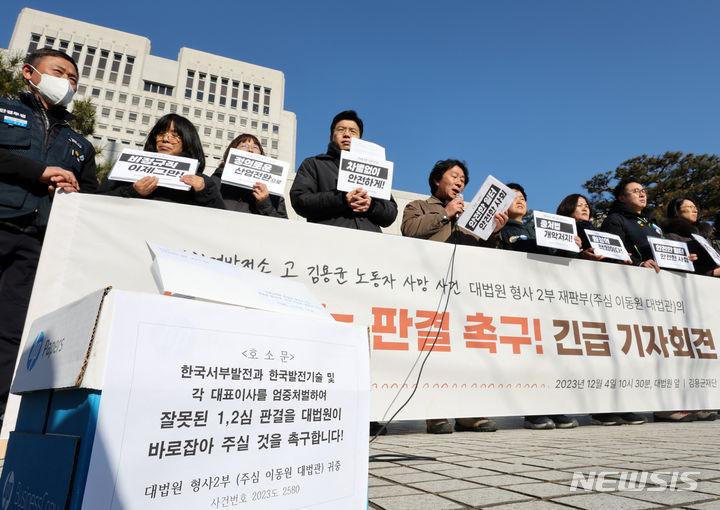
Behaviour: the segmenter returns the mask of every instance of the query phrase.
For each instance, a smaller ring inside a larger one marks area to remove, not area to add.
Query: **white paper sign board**
[[[538,211],[534,211],[534,220],[535,224],[537,245],[563,250],[575,252],[580,252],[579,248],[575,241],[577,234],[576,224],[574,219],[569,217]]]
[[[104,360],[104,353],[103,345],[93,345],[93,335],[96,323],[99,318],[101,302],[105,294],[105,289],[101,289],[81,299],[37,319],[33,322],[20,357],[11,389],[12,393],[19,394],[43,389],[97,386],[97,381],[90,374],[85,381],[86,366],[90,358]]]
[[[692,272],[694,269],[686,243],[658,237],[647,236],[655,260],[661,268],[683,270]]]
[[[468,206],[466,206],[463,213],[458,221],[459,226],[472,232],[486,241],[494,231],[496,224],[494,217],[495,213],[507,210],[515,199],[516,193],[491,175],[489,175],[484,182]]]
[[[382,161],[386,159],[386,155],[385,148],[377,144],[358,138],[351,138],[351,144],[350,151],[352,154],[364,156],[373,160]]]
[[[692,236],[706,251],[710,256],[717,266],[720,266],[720,255],[708,241],[708,240],[701,236],[696,234],[692,234]]]
[[[109,358],[82,508],[86,510],[157,509],[210,509],[236,506],[257,509],[365,509],[367,504],[369,394],[367,333],[360,328],[338,323],[250,310],[209,303],[133,293],[118,293],[114,302],[112,328],[109,334]]]
[[[609,258],[625,261],[631,260],[621,238],[615,234],[585,229],[585,233],[592,248],[594,248],[594,253]]]
[[[221,182],[249,189],[259,182],[266,185],[269,193],[278,196],[283,196],[289,169],[289,163],[266,156],[231,148],[228,155],[228,159],[223,169]]]
[[[158,186],[182,190],[189,190],[190,186],[180,181],[183,176],[196,174],[198,163],[196,159],[153,152],[148,152],[129,149],[124,149],[112,169],[108,177],[111,180],[130,182],[135,182],[145,177],[158,177]]]
[[[332,319],[326,308],[311,294],[306,286],[299,282],[247,269],[213,259],[147,242],[153,257],[152,272],[161,293],[177,295],[242,306],[263,310],[310,316],[328,320]]]
[[[389,200],[391,195],[394,163],[389,161],[372,159],[362,155],[342,150],[340,159],[337,189],[341,191],[351,191],[358,188],[363,188],[371,197]]]

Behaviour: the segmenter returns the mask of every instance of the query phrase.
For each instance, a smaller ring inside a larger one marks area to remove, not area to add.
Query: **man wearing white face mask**
[[[21,94],[20,100],[0,98],[0,421],[4,411],[43,238],[50,210],[52,197],[57,190],[92,192],[97,188],[95,151],[88,141],[70,128],[69,123],[74,117],[65,108],[70,102],[77,87],[78,70],[75,61],[63,52],[42,48],[26,57],[22,70],[23,76],[28,83],[28,91]]]

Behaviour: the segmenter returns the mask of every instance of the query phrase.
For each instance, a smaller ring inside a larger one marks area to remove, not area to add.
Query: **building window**
[[[217,77],[211,75],[210,80],[208,95],[208,102],[212,104],[215,102],[215,98],[217,83]]]
[[[112,131],[115,132],[119,132],[117,133],[121,132],[121,127],[117,126],[112,126]]]
[[[219,129],[217,130],[216,131],[216,137],[217,139],[221,139],[222,137],[223,131]]]
[[[236,117],[232,115],[230,115],[228,119],[228,120],[230,124],[235,124],[236,122]]]
[[[102,109],[101,113],[102,117],[109,117],[110,113],[110,108],[102,108]]]
[[[55,42],[55,38],[46,36],[45,40],[45,44],[44,48],[47,48],[52,49],[53,47]]]
[[[191,99],[195,72],[191,70],[188,70],[187,73],[186,85],[185,96],[186,99]]]
[[[246,101],[249,101],[249,96],[250,84],[246,83],[243,83],[243,95],[242,99]]]
[[[105,100],[108,101],[112,101],[114,96],[114,92],[109,90],[107,90],[105,96]]]
[[[122,54],[120,53],[114,52],[113,57],[113,61],[111,66],[111,70],[109,80],[111,83],[115,83],[117,81],[118,73],[120,68],[120,64],[122,59]]]
[[[120,110],[116,110],[115,117],[116,120],[123,120],[124,116],[124,111]]]
[[[101,92],[99,88],[93,88],[91,92],[91,94],[93,97],[97,97],[99,98]]]
[[[130,112],[128,116],[128,120],[131,122],[136,122],[137,120],[137,113],[133,112]]]
[[[152,108],[153,106],[153,100],[148,98],[146,98],[144,104],[146,109],[147,108]]]
[[[229,141],[234,139],[234,133],[232,131],[228,131],[227,134],[227,140],[229,140]]]
[[[198,76],[198,86],[196,96],[197,101],[202,101],[204,96],[205,83],[206,75],[205,73],[199,73]]]
[[[67,53],[67,52],[69,45],[69,41],[61,40],[59,46],[60,51]]]
[[[268,107],[270,106],[263,106],[263,115],[269,115],[270,108]]]
[[[148,125],[150,121],[150,116],[148,115],[143,115],[142,118],[142,124],[144,125]]]
[[[201,109],[195,108],[194,111],[194,117],[199,118],[201,117]]]
[[[232,85],[231,107],[231,108],[236,109],[238,100],[239,82],[233,80]]]
[[[210,136],[211,134],[211,128],[209,127],[205,127],[204,130],[204,135],[206,136]]]
[[[88,88],[84,85],[79,85],[77,91],[78,94],[80,95],[84,95],[87,89]]]
[[[267,146],[268,142],[268,139],[266,138],[261,138],[261,143],[263,146]]]
[[[260,91],[261,87],[256,85],[253,89],[253,103],[259,103],[260,101]]]
[[[134,106],[138,106],[140,102],[140,97],[138,96],[133,96],[132,99],[132,103],[130,103]]]
[[[279,126],[274,124],[272,130],[273,134],[278,134],[279,132]]]
[[[222,78],[221,81],[220,93],[219,104],[221,106],[225,106],[226,104],[226,99],[229,80],[226,78]]]
[[[127,101],[127,94],[123,93],[120,93],[118,99],[119,102],[122,103],[126,103]]]
[[[190,108],[187,106],[183,106],[182,111],[182,112],[184,116],[188,116],[190,113]]]
[[[242,101],[242,109],[243,111],[247,111],[248,109],[248,102],[246,101]]]
[[[246,126],[247,124],[247,119],[242,117],[240,119],[240,125],[242,126]]]
[[[212,120],[213,118],[213,112],[209,111],[207,111],[206,114],[206,119],[208,120]]]
[[[35,51],[36,50],[40,40],[40,35],[38,34],[32,33],[31,35],[31,39],[30,44],[29,44],[27,53],[29,54]]]
[[[89,77],[91,70],[95,54],[96,49],[88,46],[82,73],[82,77]]]
[[[253,113],[258,113],[259,111],[259,105],[257,104],[253,104],[253,108],[252,109]]]
[[[272,139],[271,144],[273,150],[277,150],[278,148],[278,142],[277,140],[273,140]]]
[[[165,109],[166,103],[162,101],[158,101],[157,105],[157,109],[160,111],[164,111]]]
[[[267,106],[269,106],[270,105],[270,101],[271,89],[269,88],[264,88],[264,99],[263,104]]]
[[[261,127],[262,131],[267,132],[268,132],[269,128],[269,124],[267,123],[262,123]]]
[[[258,122],[254,120],[252,120],[251,123],[251,127],[253,130],[257,130],[258,126]]]
[[[96,80],[100,80],[103,79],[106,66],[109,55],[109,51],[105,50],[101,50],[95,77]]]
[[[135,131],[131,129],[126,129],[126,134],[129,134],[134,135]]]
[[[177,111],[178,105],[174,103],[170,103],[170,107],[169,108],[171,113],[176,113]]]
[[[224,122],[225,120],[225,115],[219,112],[217,118],[218,122]]]
[[[122,85],[127,86],[130,84],[131,77],[134,64],[134,57],[130,56],[126,56],[126,62],[123,75]]]
[[[173,87],[147,81],[144,81],[144,90],[151,92],[170,96],[173,92]]]
[[[73,47],[73,52],[72,57],[75,61],[75,62],[79,64],[80,60],[80,56],[83,48],[81,44],[74,44]]]

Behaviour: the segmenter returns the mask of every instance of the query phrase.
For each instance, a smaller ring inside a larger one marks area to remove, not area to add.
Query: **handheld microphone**
[[[464,200],[463,194],[462,193],[458,193],[456,196],[456,198],[461,198],[459,199]],[[458,213],[456,213],[455,218],[456,222],[460,218],[461,214],[459,211]]]

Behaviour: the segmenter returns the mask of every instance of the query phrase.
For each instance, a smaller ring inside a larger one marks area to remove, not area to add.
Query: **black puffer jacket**
[[[702,245],[698,241],[693,238],[692,234],[700,235],[700,231],[697,225],[681,218],[669,218],[660,223],[664,234],[667,238],[687,243],[689,252],[697,255],[698,259],[693,262],[695,269],[694,273],[711,276],[714,269],[718,266]]]
[[[290,191],[291,204],[295,211],[309,222],[375,232],[381,232],[380,227],[387,227],[393,223],[397,215],[397,205],[394,199],[386,200],[373,198],[369,210],[364,213],[354,213],[347,204],[345,192],[337,190],[340,151],[332,141],[328,146],[328,153],[305,159],[300,166]]]
[[[617,200],[612,204],[608,215],[602,225],[601,230],[618,235],[622,240],[625,247],[631,254],[632,261],[636,265],[653,258],[651,249],[647,237],[663,237],[662,229],[654,223],[654,218],[646,208],[639,214],[629,208],[623,203]]]
[[[222,184],[223,165],[216,169],[211,178],[219,189],[226,208],[234,211],[261,215],[288,219],[284,198],[280,196],[272,195],[260,202],[255,201],[252,190],[228,184]]]

